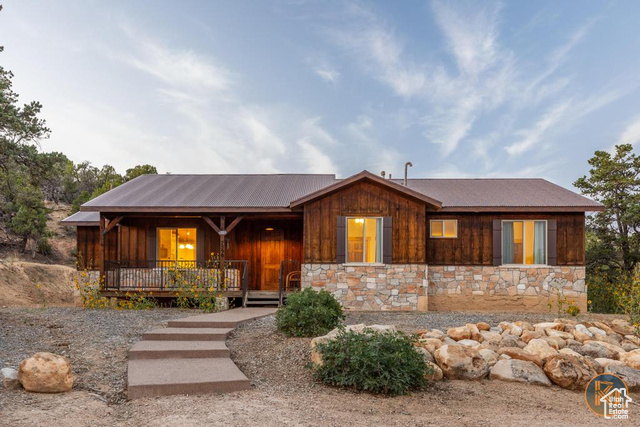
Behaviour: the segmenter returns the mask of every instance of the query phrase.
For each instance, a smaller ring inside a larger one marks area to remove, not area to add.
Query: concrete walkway
[[[184,394],[220,393],[250,389],[250,382],[232,361],[225,341],[229,333],[239,324],[275,313],[276,308],[239,308],[216,313],[201,315],[170,321],[167,328],[149,331],[144,334],[142,339],[129,350],[128,376],[128,399],[134,399],[167,395]]]

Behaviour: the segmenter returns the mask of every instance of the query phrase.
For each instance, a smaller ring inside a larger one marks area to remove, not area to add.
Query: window
[[[347,227],[346,234],[347,240],[346,245],[347,263],[383,263],[382,250],[382,218],[347,218]]]
[[[519,221],[502,221],[502,260],[503,264],[524,264],[531,265],[547,263],[547,244],[546,221]]]
[[[159,228],[157,231],[157,256],[158,260],[166,260],[168,261],[181,260],[196,261],[196,228]]]
[[[457,220],[430,220],[430,237],[435,238],[457,238]]]

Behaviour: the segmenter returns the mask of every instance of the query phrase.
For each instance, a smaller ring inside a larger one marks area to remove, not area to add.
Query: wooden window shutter
[[[383,243],[383,252],[382,250],[384,264],[392,264],[393,260],[393,249],[392,241],[393,243],[392,222],[392,217],[388,216],[389,217],[383,217],[383,237],[382,235]]]
[[[196,230],[196,260],[202,262],[206,260],[205,249],[205,235],[204,231],[202,227],[198,227]]]
[[[337,216],[337,229],[336,252],[336,262],[341,264],[346,262],[346,256],[345,252],[346,248],[346,216]]]
[[[147,260],[157,260],[156,246],[157,236],[157,231],[154,225],[148,229],[147,254]]]
[[[492,240],[493,246],[493,260],[492,264],[495,266],[498,266],[502,264],[502,221],[499,219],[494,219],[493,222],[492,234],[493,236]]]
[[[557,220],[553,219],[547,221],[547,242],[548,246],[547,251],[547,265],[557,265]]]

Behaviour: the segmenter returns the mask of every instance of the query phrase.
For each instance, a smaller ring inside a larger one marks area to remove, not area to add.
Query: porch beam
[[[109,222],[107,226],[101,231],[102,236],[104,236],[116,226],[124,217],[125,216],[119,216],[114,219],[115,220],[109,221]]]
[[[244,218],[243,216],[239,216],[235,218],[231,223],[225,230],[228,233],[233,230],[238,223]]]
[[[221,229],[215,224],[211,218],[204,216],[203,215],[203,219],[215,232],[219,234],[221,233]]]

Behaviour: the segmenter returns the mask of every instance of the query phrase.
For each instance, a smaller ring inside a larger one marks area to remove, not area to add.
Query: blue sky
[[[97,165],[112,164],[121,172],[135,164],[154,163],[162,173],[264,173],[287,172],[335,173],[342,177],[367,169],[402,175],[404,161],[412,161],[411,177],[543,177],[566,186],[588,171],[587,159],[598,149],[609,150],[618,142],[640,142],[640,30],[640,2],[558,1],[469,2],[419,1],[388,2],[326,1],[55,1],[7,0],[0,15],[0,44],[5,46],[0,62],[15,73],[14,85],[22,101],[39,100],[44,106],[43,115],[53,130],[51,138],[41,143],[45,151],[62,151],[75,161],[88,160]]]

